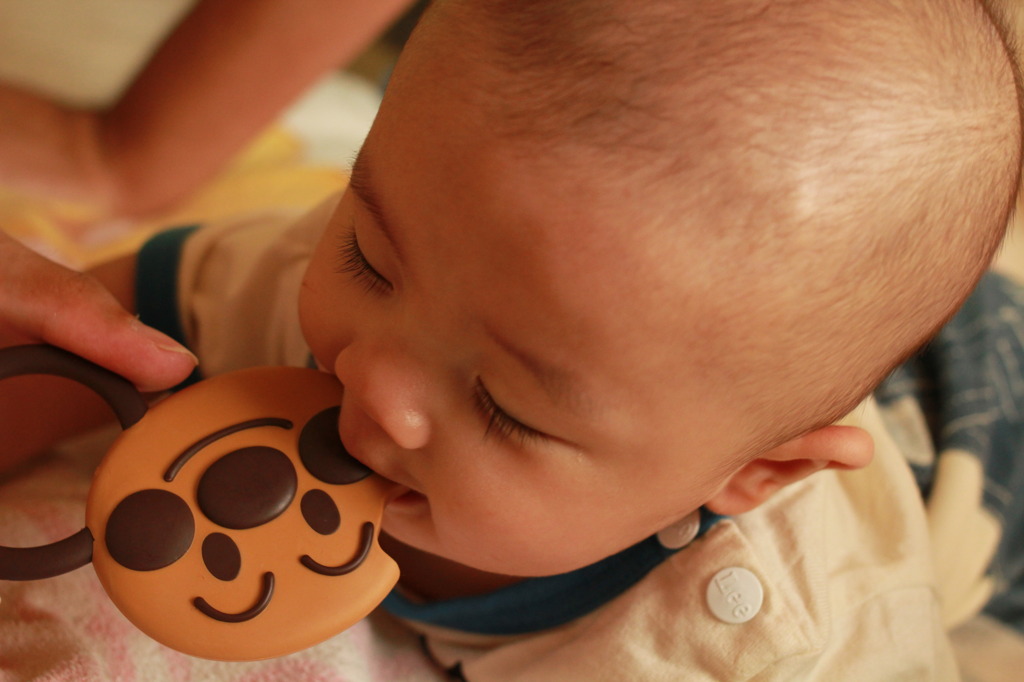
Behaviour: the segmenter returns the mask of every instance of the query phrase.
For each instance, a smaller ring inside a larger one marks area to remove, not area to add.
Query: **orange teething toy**
[[[149,408],[128,381],[66,352],[45,346],[28,346],[0,351],[0,378],[33,373],[64,375],[91,386],[109,402],[125,428],[95,472],[86,510],[86,527],[75,536],[40,548],[0,548],[0,579],[32,579],[61,574],[91,561],[110,598],[135,625],[159,642],[191,655],[224,660],[251,660],[288,654],[325,640],[366,616],[388,593],[398,579],[398,566],[376,544],[387,485],[343,449],[336,428],[342,388],[333,377],[315,370],[279,367],[242,370],[202,381]]]

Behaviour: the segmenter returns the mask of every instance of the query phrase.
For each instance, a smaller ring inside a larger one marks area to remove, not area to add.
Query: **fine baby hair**
[[[496,131],[539,165],[573,168],[634,190],[636,240],[652,232],[671,233],[661,254],[699,254],[685,269],[691,286],[663,306],[679,311],[696,301],[705,325],[724,344],[680,351],[705,353],[708,364],[728,372],[736,392],[769,434],[747,449],[751,452],[830,422],[845,414],[952,315],[988,265],[1004,233],[1018,185],[1021,139],[1018,75],[997,24],[980,2],[748,2],[743,0],[631,3],[595,0],[585,2],[501,1],[477,3],[454,0],[438,3],[434,19],[458,19],[488,38],[469,42],[472,57],[489,65],[494,85],[475,102],[493,120]],[[778,398],[796,394],[785,433],[778,432]],[[664,290],[681,289],[678,266]],[[769,382],[776,389],[754,397]]]

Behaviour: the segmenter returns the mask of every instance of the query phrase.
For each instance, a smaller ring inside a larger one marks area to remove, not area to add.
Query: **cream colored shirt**
[[[717,524],[706,535],[662,564],[626,593],[595,612],[561,628],[516,639],[489,638],[424,628],[432,653],[448,667],[459,661],[465,678],[474,682],[507,680],[540,681],[573,680],[601,681],[842,680],[861,681],[958,680],[959,676],[942,623],[931,559],[925,513],[909,470],[886,433],[874,402],[867,402],[847,421],[868,428],[877,439],[874,463],[860,472],[823,472],[785,490],[757,510]],[[721,569],[744,567],[756,576],[764,592],[763,606],[749,622],[736,624],[721,621],[709,609],[707,591],[711,579]]]

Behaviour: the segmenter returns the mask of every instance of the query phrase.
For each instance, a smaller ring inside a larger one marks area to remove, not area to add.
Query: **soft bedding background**
[[[171,682],[308,680],[318,682],[430,682],[443,679],[421,655],[416,639],[384,617],[374,616],[325,643],[298,654],[264,662],[228,663],[199,660],[167,649],[140,633],[119,613],[107,597],[90,566],[55,579],[22,583],[3,582],[0,588],[0,682],[39,680],[67,682]],[[380,96],[379,75],[386,74],[388,51],[379,46],[362,60],[358,74],[340,71],[326,76],[210,183],[174,209],[141,222],[102,219],[87,206],[47,202],[0,189],[0,228],[54,259],[81,269],[133,248],[154,231],[166,226],[212,220],[255,210],[310,207],[345,184],[345,168],[358,149],[374,117]],[[128,3],[114,0],[6,0],[0,4],[0,78],[31,87],[67,102],[85,106],[100,105],[115,98],[153,46],[192,4],[192,0],[150,0]],[[68,443],[22,469],[0,478],[0,542],[13,546],[33,546],[66,536],[82,527],[92,469],[117,431],[106,430]]]
[[[320,682],[430,682],[444,678],[421,656],[416,638],[383,615],[375,615],[325,643],[298,654],[260,663],[225,663],[200,660],[164,648],[136,630],[109,602],[90,566],[52,580],[0,584],[0,682],[39,680],[66,682],[135,681],[170,682],[310,680]],[[386,64],[372,80],[342,71],[325,78],[213,181],[174,210],[141,223],[97,219],[86,206],[54,204],[0,190],[0,227],[47,255],[74,267],[85,267],[131,248],[160,227],[226,217],[257,209],[309,207],[344,184],[344,171],[373,120],[380,94],[376,76],[386,71]],[[151,0],[129,3],[113,0],[4,0],[0,5],[0,78],[22,82],[73,103],[96,104],[113,98],[164,31],[192,4],[191,0]],[[70,442],[27,467],[0,479],[0,543],[17,546],[43,544],[81,529],[92,468],[115,432],[105,431]],[[1024,666],[1024,638],[990,620],[976,617],[954,632],[954,641],[965,679],[971,682],[1009,682],[1019,680]],[[1024,282],[1024,228],[1016,226],[997,267]],[[1020,0],[996,0],[1016,17],[1024,14]]]

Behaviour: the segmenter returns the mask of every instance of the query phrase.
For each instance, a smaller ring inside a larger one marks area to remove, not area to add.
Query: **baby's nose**
[[[278,449],[262,446],[254,446],[239,449],[226,454],[210,465],[200,478],[197,493],[198,506],[207,518],[225,528],[236,529],[253,528],[270,522],[286,510],[296,495],[297,475],[289,458]]]
[[[357,409],[374,422],[393,443],[406,450],[416,450],[426,446],[431,437],[431,425],[426,411],[428,381],[413,359],[397,353],[377,352],[359,354],[352,349],[347,349],[338,356],[335,368],[336,374],[345,387],[343,410],[347,412]]]

